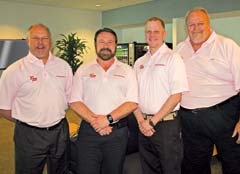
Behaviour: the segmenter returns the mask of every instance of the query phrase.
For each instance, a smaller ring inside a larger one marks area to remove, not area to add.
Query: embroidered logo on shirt
[[[89,76],[91,78],[95,78],[96,76],[96,74],[92,73],[90,73]]]
[[[117,74],[112,75],[115,76],[124,78],[125,76]]]
[[[155,64],[155,66],[165,66],[165,64]]]
[[[67,76],[57,75],[56,76],[56,77],[63,78],[65,78]]]
[[[30,80],[33,81],[37,81],[37,77],[31,76],[30,75]]]
[[[140,69],[144,69],[144,65],[140,65]]]

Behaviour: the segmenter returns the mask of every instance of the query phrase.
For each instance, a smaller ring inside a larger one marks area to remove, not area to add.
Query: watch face
[[[113,119],[111,115],[107,115],[107,118],[110,124],[113,123]]]

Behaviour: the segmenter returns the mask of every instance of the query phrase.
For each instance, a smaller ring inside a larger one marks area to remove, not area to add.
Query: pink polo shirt
[[[178,44],[176,51],[181,54],[186,67],[188,81],[189,83],[189,91],[184,93],[182,97],[181,105],[186,108],[191,109],[197,108],[208,107],[212,106],[225,100],[228,98],[237,94],[240,88],[240,49],[238,45],[230,39],[224,37],[216,34],[217,33],[213,32],[207,41],[202,45],[200,49],[194,52],[190,43],[189,38],[182,42]]]
[[[154,114],[158,112],[162,106],[170,96],[170,95],[183,92],[188,90],[188,86],[184,64],[179,54],[175,53],[171,50],[164,44],[158,49],[158,51],[152,55],[149,52],[142,57],[137,60],[134,66],[137,75],[137,79],[139,88],[139,106],[142,112],[149,114]],[[180,105],[178,104],[174,110],[178,110]]]
[[[75,102],[79,101],[82,102],[87,106],[96,114],[101,114],[105,115],[108,114],[125,102],[133,102],[138,103],[138,94],[137,83],[135,74],[133,70],[130,66],[118,61],[115,57],[115,61],[111,66],[106,72],[96,61],[84,65],[80,67],[74,75],[73,86],[71,97],[71,102]]]
[[[12,117],[16,119],[31,125],[38,127],[48,127],[54,125],[60,121],[61,119],[65,117],[65,111],[68,107],[68,102],[72,84],[72,71],[69,65],[63,60],[59,58],[55,57],[50,53],[49,58],[45,66],[42,61],[35,57],[29,52],[27,56],[19,60],[10,66],[4,71],[0,80],[0,109],[12,110]]]

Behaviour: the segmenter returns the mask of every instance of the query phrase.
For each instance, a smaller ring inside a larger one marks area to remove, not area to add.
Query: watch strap
[[[153,127],[154,129],[155,126],[151,119],[149,119],[149,125]]]

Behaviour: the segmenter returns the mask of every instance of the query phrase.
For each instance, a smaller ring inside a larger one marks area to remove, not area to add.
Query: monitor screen
[[[28,46],[26,40],[18,39],[17,40],[13,39],[0,39],[0,69],[3,70],[5,69],[11,64],[17,60],[27,55],[28,51]]]

